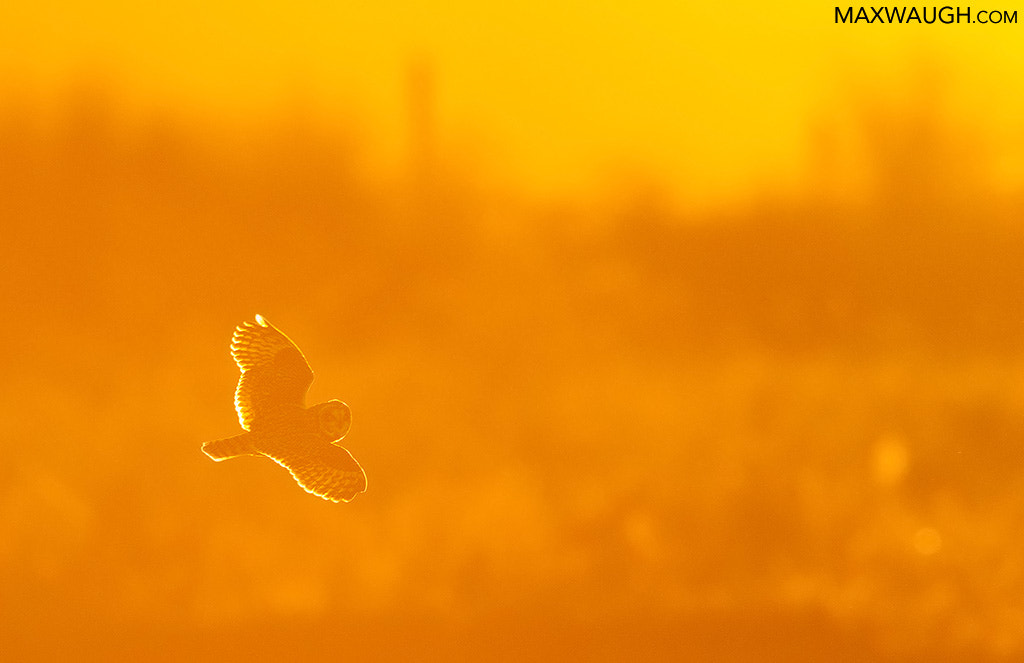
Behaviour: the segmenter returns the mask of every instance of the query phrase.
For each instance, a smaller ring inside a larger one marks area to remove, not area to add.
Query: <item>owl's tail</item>
[[[251,433],[247,432],[236,436],[204,443],[202,447],[203,452],[215,461],[220,461],[231,458],[244,455],[253,455],[258,454],[253,443],[253,437]]]

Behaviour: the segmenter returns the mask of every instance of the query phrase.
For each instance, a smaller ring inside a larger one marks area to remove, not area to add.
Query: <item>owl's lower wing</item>
[[[365,474],[358,463],[347,450],[336,445],[325,442],[314,449],[307,449],[269,453],[263,452],[289,471],[303,489],[332,502],[350,501],[358,494],[365,491],[367,484]]]

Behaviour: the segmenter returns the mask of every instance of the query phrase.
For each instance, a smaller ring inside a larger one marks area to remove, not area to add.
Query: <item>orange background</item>
[[[182,2],[159,6],[111,1],[0,7],[0,367],[0,655],[6,660],[808,660],[1017,660],[1024,652],[1024,479],[1020,467],[1024,437],[1024,133],[1020,25],[834,25],[834,7],[733,2],[726,6],[560,2],[485,8],[479,4],[377,3],[371,7]],[[258,458],[213,464],[198,447],[239,430],[231,400],[238,373],[227,350],[233,326],[260,313],[298,342],[317,374],[309,402],[341,398],[354,410],[346,446],[367,470],[369,491],[337,506],[303,493],[278,466]]]

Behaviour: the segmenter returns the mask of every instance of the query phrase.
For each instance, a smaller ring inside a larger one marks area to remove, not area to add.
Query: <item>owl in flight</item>
[[[350,409],[343,401],[333,400],[306,408],[305,395],[315,376],[296,344],[259,314],[254,323],[246,322],[238,326],[232,338],[231,353],[241,372],[235,395],[235,406],[244,434],[205,443],[201,449],[215,461],[246,455],[266,456],[288,470],[304,490],[333,502],[348,501],[366,490],[367,482],[362,468],[346,449],[335,444],[348,432],[351,421]]]

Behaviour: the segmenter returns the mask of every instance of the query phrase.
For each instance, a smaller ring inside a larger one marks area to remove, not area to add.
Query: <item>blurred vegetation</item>
[[[827,123],[813,145],[817,181],[802,199],[764,198],[741,209],[699,216],[673,206],[655,176],[628,195],[559,202],[531,200],[452,159],[419,158],[407,176],[370,177],[357,125],[326,126],[296,115],[260,131],[231,133],[166,117],[128,117],[110,95],[84,87],[56,113],[42,114],[31,99],[8,95],[0,109],[1,302],[0,505],[0,648],[17,660],[228,660],[366,657],[372,660],[1015,660],[1024,653],[1024,484],[1019,466],[1024,430],[1024,263],[1023,192],[999,193],[987,183],[985,155],[970,149],[969,133],[929,107],[862,106],[856,131],[867,156],[863,195],[847,196]],[[310,399],[343,398],[355,417],[346,445],[367,469],[370,490],[349,505],[330,505],[303,493],[275,465],[254,459],[213,465],[198,446],[237,429],[231,399],[237,374],[227,349],[233,326],[259,312],[296,339],[318,374]]]

